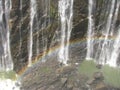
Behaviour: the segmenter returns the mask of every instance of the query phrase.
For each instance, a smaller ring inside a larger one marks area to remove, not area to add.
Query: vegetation
[[[55,18],[57,18],[57,12],[58,12],[54,4],[52,3],[50,7],[50,17]]]
[[[47,67],[42,67],[40,70],[40,72],[45,73],[49,73],[51,70],[51,68]]]
[[[89,77],[90,79],[93,75],[93,73],[101,70],[103,72],[104,80],[105,83],[113,87],[120,88],[120,69],[118,68],[114,68],[107,65],[105,65],[101,68],[103,69],[97,69],[96,66],[95,62],[92,60],[86,61],[88,60],[84,60],[80,65],[78,69],[79,71],[79,73],[83,74]]]
[[[118,68],[114,68],[107,65],[103,66],[103,69],[102,69],[104,77],[106,83],[110,85],[115,87],[120,88],[120,69]]]
[[[13,71],[0,71],[0,79],[4,79],[2,80],[7,79],[16,80],[17,76],[16,78],[16,73]]]
[[[88,77],[92,77],[93,73],[98,71],[98,68],[97,70],[96,65],[93,60],[88,60],[90,61],[84,60],[80,65],[78,71],[79,69],[79,72],[88,76]]]

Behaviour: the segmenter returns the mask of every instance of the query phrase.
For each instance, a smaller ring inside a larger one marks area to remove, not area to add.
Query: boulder
[[[94,79],[101,79],[102,80],[104,78],[102,72],[95,72],[93,75]]]
[[[102,81],[101,83],[97,84],[94,90],[108,90],[108,89],[104,83]]]
[[[95,80],[93,77],[92,79],[88,80],[87,83],[89,85],[93,84]]]
[[[66,78],[61,78],[61,82],[64,86],[66,84],[68,79]]]

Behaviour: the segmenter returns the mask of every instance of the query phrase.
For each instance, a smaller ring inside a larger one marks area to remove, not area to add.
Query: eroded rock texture
[[[33,60],[38,54],[42,54],[44,50],[49,50],[49,48],[59,45],[60,41],[60,35],[59,37],[60,31],[60,24],[58,12],[58,0],[37,0],[37,6],[36,4],[37,9],[36,12],[37,12],[34,19],[33,30]],[[14,63],[14,69],[17,73],[23,67],[27,65],[28,59],[28,45],[30,26],[30,0],[22,0],[12,0],[12,6],[10,23],[11,31],[11,47],[12,55]],[[74,0],[74,5],[73,12],[74,10],[73,21],[73,29],[71,35],[71,40],[80,39],[84,37],[86,37],[87,32],[88,20],[88,0]],[[102,27],[103,25],[104,27],[104,23],[100,24],[107,16],[108,18],[107,9],[106,7],[110,7],[106,4],[110,1],[108,0],[95,0],[93,18],[95,18],[95,28],[94,28],[96,31]],[[120,14],[119,14],[116,25],[120,22]],[[116,4],[117,2],[117,0],[116,0]],[[39,45],[36,44],[39,43]],[[37,48],[38,46],[39,50]]]

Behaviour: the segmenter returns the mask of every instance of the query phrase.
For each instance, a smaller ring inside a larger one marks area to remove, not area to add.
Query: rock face
[[[81,75],[77,74],[76,67],[73,65],[61,67],[59,67],[59,62],[58,62],[55,60],[50,60],[43,63],[36,64],[24,73],[22,77],[22,86],[23,90],[87,90],[86,86],[84,84],[85,80],[86,82],[86,77],[80,76]],[[32,79],[27,79],[30,78]],[[31,72],[32,70],[32,74]]]
[[[37,4],[37,12],[34,20],[33,31],[33,54],[32,58],[33,60],[39,55],[41,56],[43,53],[43,51],[48,50],[52,47],[59,45],[60,38],[59,36],[60,32],[60,28],[58,10],[58,0],[47,0],[49,1],[43,0],[36,0]],[[30,0],[22,0],[12,0],[12,6],[10,23],[11,31],[11,36],[10,34],[11,40],[11,49],[14,65],[14,70],[17,72],[19,72],[23,67],[27,65],[28,61],[28,49],[29,43],[28,45],[30,26]],[[73,21],[73,29],[71,35],[71,41],[77,39],[81,39],[85,37],[86,37],[88,22],[88,0],[74,0],[74,5],[73,12],[74,10]],[[96,25],[95,26],[95,30],[97,30],[97,28],[100,28],[99,23],[100,19],[101,21],[103,20],[107,17],[106,12],[106,4],[107,4],[109,0],[95,0],[95,9],[93,14],[94,16]],[[119,14],[116,25],[120,22],[120,14]],[[100,25],[103,26],[105,25]],[[38,49],[39,47],[39,51]]]
[[[73,65],[64,66],[62,67],[58,65],[61,64],[54,59],[49,58],[49,60],[44,63],[39,62],[35,64],[31,67],[22,75],[21,79],[22,87],[21,85],[21,90],[90,90],[120,90],[109,86],[104,83],[104,80],[102,74],[101,76],[101,72],[97,72],[93,73],[93,77],[91,78],[85,75],[80,73],[78,70],[79,69],[76,65],[72,64]]]
[[[29,38],[30,24],[30,0],[22,0],[22,3],[20,2],[21,0],[15,1],[17,0],[12,0],[11,21],[10,19],[11,31],[11,50],[14,63],[14,70],[17,72],[22,69],[22,67],[26,66],[28,62],[28,46],[29,46],[28,42]],[[44,50],[43,48],[49,49],[51,43],[53,39],[54,33],[55,35],[55,30],[57,30],[58,26],[57,21],[58,23],[57,16],[57,4],[56,0],[52,0],[50,6],[48,6],[48,3],[42,0],[37,0],[37,16],[35,18],[33,28],[33,55],[32,59],[34,59],[37,55],[42,53]],[[40,50],[39,49],[37,53],[37,43],[39,43],[38,47]],[[46,11],[45,11],[45,8],[50,10]],[[49,14],[46,16],[44,16],[44,14]]]
[[[22,77],[22,88],[25,90],[88,90],[89,87],[86,86],[87,83],[94,90],[111,90],[114,88],[109,88],[105,85],[103,81],[104,77],[103,78],[102,73],[98,72],[94,73],[93,78],[89,80],[88,77],[79,74],[78,70],[77,72],[77,67],[73,65],[65,67],[61,67],[57,61],[58,60],[51,61],[52,59],[51,60],[46,62],[43,64],[36,64],[24,73]],[[50,50],[50,48],[59,46],[60,40],[60,24],[58,12],[58,1],[60,0],[36,0],[37,4],[37,12],[33,23],[33,54],[32,58],[33,62],[36,58],[38,59],[45,54]],[[14,65],[14,69],[17,73],[18,72],[25,67],[28,63],[28,49],[29,43],[28,45],[30,30],[30,0],[12,0],[12,11],[11,9],[9,24],[10,22],[10,28],[11,51],[13,59]],[[88,19],[88,0],[74,0],[74,5],[73,9],[74,13],[73,18],[73,27],[70,40],[73,41],[79,39],[85,38],[87,33]],[[95,20],[95,31],[96,31],[103,26],[104,26],[103,20],[107,18],[108,16],[107,12],[106,11],[109,6],[107,5],[109,0],[94,0],[95,2],[94,8],[93,17]],[[119,25],[120,21],[120,11],[117,19],[117,23],[114,25]],[[86,55],[84,53],[80,54],[76,52],[73,53],[75,54],[79,54],[82,58]],[[86,44],[83,44],[81,49],[79,48],[81,53]],[[102,67],[98,65],[99,66],[95,66],[100,69]],[[118,89],[113,89],[116,90],[120,90]]]
[[[103,79],[103,75],[102,72],[95,72],[94,74],[94,78],[97,79]]]
[[[33,30],[33,57],[32,57],[34,60],[37,55],[38,57],[38,53],[41,54],[46,50],[49,50],[49,48],[54,47],[54,46],[59,44],[59,39],[60,29],[58,11],[58,1],[54,0],[47,0],[50,1],[50,5],[49,3],[42,0],[37,0],[37,13],[34,21]],[[30,0],[22,0],[22,3],[21,0],[12,0],[12,6],[10,23],[11,31],[11,49],[14,65],[14,70],[17,72],[19,72],[23,67],[27,65],[28,61],[28,49],[29,43],[28,45],[30,26]],[[74,7],[73,28],[71,36],[71,40],[82,38],[84,37],[87,30],[87,0],[75,0],[74,3],[75,4]],[[48,10],[46,11],[45,12],[45,7]],[[37,43],[39,43],[39,45],[37,46]],[[37,50],[37,48],[38,46],[39,50]],[[46,13],[46,17],[45,15]]]
[[[16,1],[17,0],[12,0],[12,4],[11,19],[11,23],[10,21],[11,25],[11,47],[12,55],[14,63],[14,70],[17,72],[24,66],[27,64],[27,59],[28,57],[27,52],[28,54],[27,46],[28,38],[27,38],[29,30],[29,23],[30,19],[29,8],[30,7],[29,4],[30,4],[29,0],[25,0],[23,1],[23,5],[22,10],[23,10],[21,13],[20,4],[20,0]]]

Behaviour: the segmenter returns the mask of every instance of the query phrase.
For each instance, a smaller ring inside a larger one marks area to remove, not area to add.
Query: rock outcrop
[[[52,47],[59,45],[59,39],[60,29],[58,11],[58,1],[54,0],[50,0],[50,6],[49,3],[42,0],[37,0],[37,13],[34,21],[33,30],[33,56],[33,60],[38,56],[37,53],[37,41],[39,44],[39,54],[42,54],[44,50],[48,50]],[[23,67],[27,65],[28,61],[28,49],[29,43],[28,45],[30,26],[30,0],[22,0],[22,7],[20,0],[16,1],[17,0],[12,0],[12,6],[10,23],[11,31],[11,49],[14,65],[14,70],[17,72],[19,72],[22,68]],[[87,10],[87,0],[83,0],[79,1],[80,0],[75,0],[74,3],[74,8],[73,25],[73,29],[71,35],[71,40],[82,38],[85,36],[87,29],[87,20],[88,22],[87,15],[88,11]],[[45,11],[45,8],[49,10]],[[44,15],[47,14],[46,16]]]
[[[24,73],[21,78],[21,84],[22,82],[21,90],[90,90],[112,90],[112,89],[116,90],[120,90],[120,89],[115,88],[110,86],[105,83],[104,82],[104,78],[102,74],[102,72],[94,72],[91,78],[80,72],[79,72],[78,68],[79,64],[78,66],[73,64],[68,64],[70,65],[61,67],[59,62],[58,62],[54,59],[50,59],[44,63],[41,63],[39,62],[35,64]]]
[[[58,11],[58,0],[48,0],[46,3],[45,0],[36,0],[37,2],[37,12],[34,20],[33,31],[33,54],[32,59],[34,60],[38,55],[42,56],[42,53],[47,50],[48,52],[50,48],[59,45],[60,37],[59,38],[60,31],[60,27]],[[30,0],[22,0],[12,0],[12,8],[10,17],[11,17],[10,21],[11,33],[10,38],[11,36],[11,49],[14,65],[14,70],[17,72],[21,70],[22,68],[23,67],[27,65],[28,61],[28,49],[29,43],[28,45],[30,26]],[[73,27],[70,40],[73,41],[73,40],[85,38],[87,34],[88,18],[88,0],[74,0],[74,5],[73,10],[74,14],[73,15]],[[97,31],[97,30],[101,28],[104,24],[103,20],[108,17],[107,11],[107,4],[109,0],[95,0],[94,10],[93,15],[94,20],[95,18],[95,28],[94,28],[96,32],[99,32],[101,30]],[[116,25],[118,25],[120,21],[120,14],[119,14]],[[98,38],[100,34],[101,33],[97,33]],[[39,43],[39,44],[37,47],[37,43]],[[38,46],[39,50],[37,48]]]

